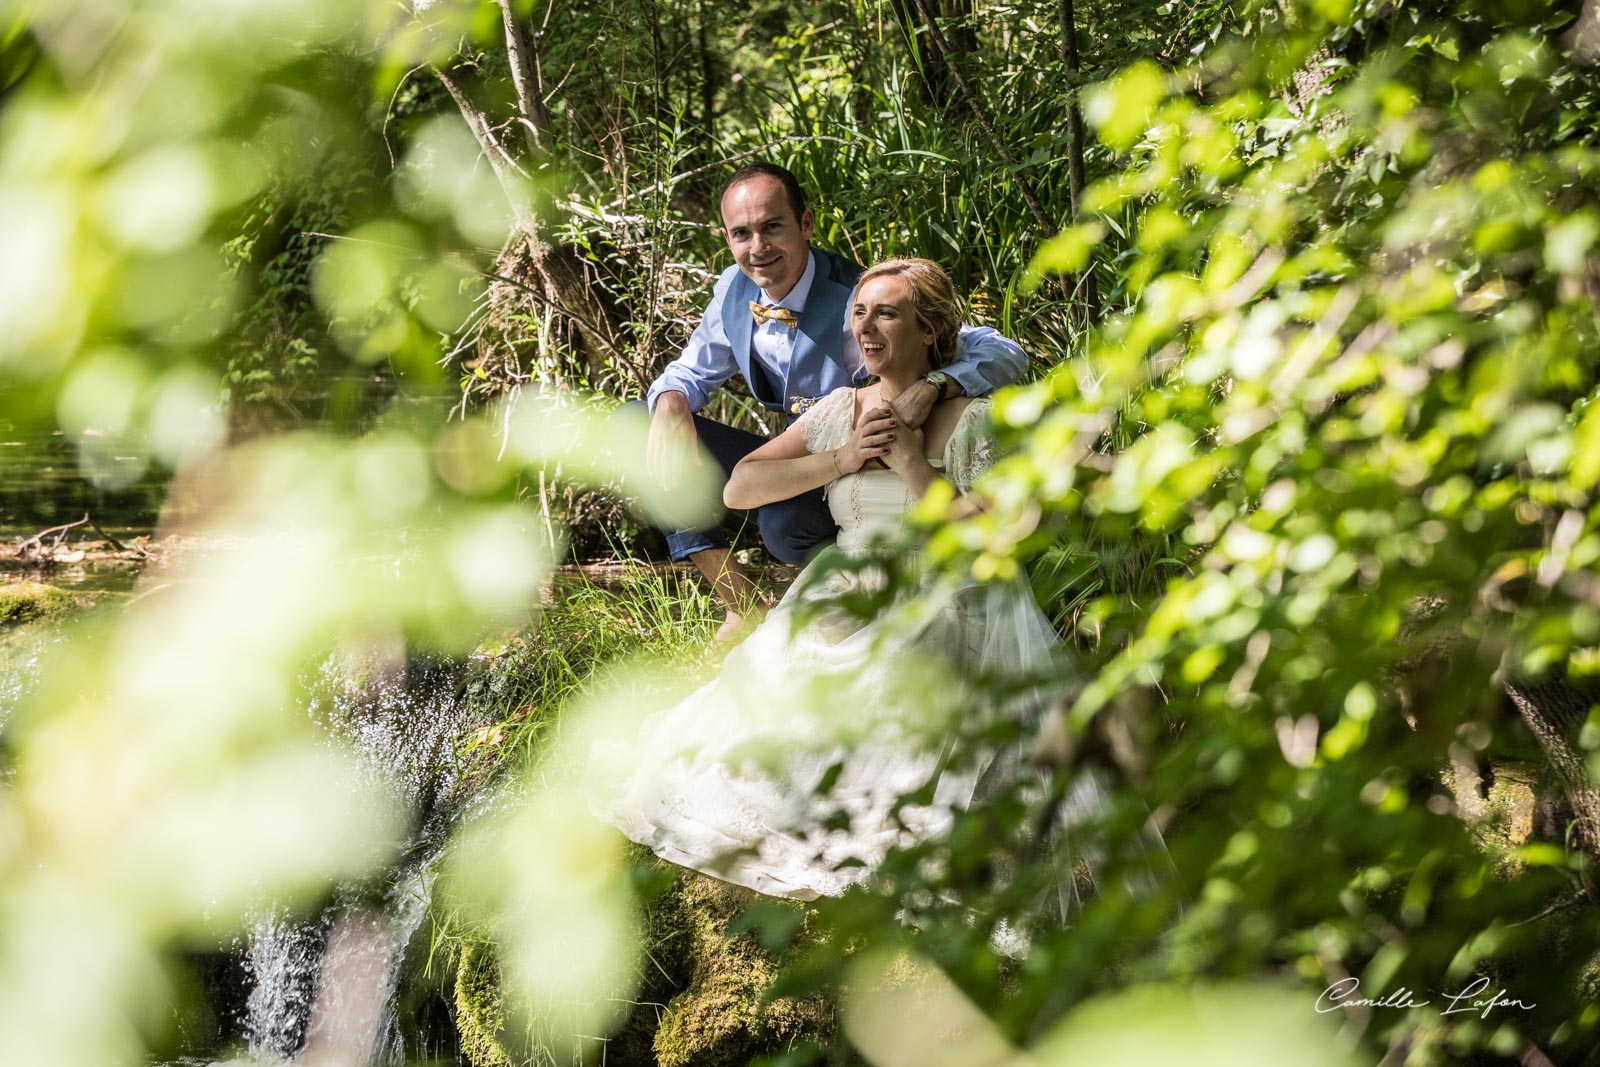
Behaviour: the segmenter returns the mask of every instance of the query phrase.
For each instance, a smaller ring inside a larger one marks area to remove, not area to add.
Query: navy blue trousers
[[[732,513],[748,521],[753,515],[767,550],[781,562],[803,565],[815,551],[835,538],[837,530],[820,487],[793,498],[768,504],[749,512],[736,510]],[[694,420],[699,440],[723,471],[723,484],[739,461],[766,442],[766,438],[695,415]],[[699,530],[663,529],[673,561],[683,560],[698,552],[729,547],[729,542],[719,525]],[[633,401],[619,410],[617,417],[649,420],[648,408],[643,401]]]

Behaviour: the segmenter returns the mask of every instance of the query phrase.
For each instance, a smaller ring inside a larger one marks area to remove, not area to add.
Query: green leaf
[[[1155,108],[1168,95],[1167,78],[1153,61],[1140,60],[1091,92],[1086,101],[1085,116],[1104,143],[1116,151],[1125,152],[1136,144],[1147,128]]]
[[[1578,275],[1585,273],[1588,257],[1600,232],[1600,223],[1592,213],[1585,212],[1574,216],[1552,227],[1546,234],[1545,247],[1545,261],[1550,268],[1563,274]]]
[[[1028,266],[1028,272],[1024,285],[1027,292],[1035,291],[1043,276],[1054,274],[1070,274],[1082,270],[1087,263],[1092,252],[1105,235],[1105,227],[1099,222],[1092,221],[1071,227],[1041,245]]]

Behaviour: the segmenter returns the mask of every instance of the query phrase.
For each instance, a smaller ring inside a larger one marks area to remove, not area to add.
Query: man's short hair
[[[803,192],[796,176],[787,168],[767,162],[758,162],[743,166],[734,172],[723,185],[718,198],[719,211],[721,202],[732,188],[750,179],[763,176],[777,180],[781,185],[797,222],[801,220],[807,209]]]

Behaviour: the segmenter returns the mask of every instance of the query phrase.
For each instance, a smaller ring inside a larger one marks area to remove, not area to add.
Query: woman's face
[[[913,377],[929,371],[928,352],[935,338],[934,332],[919,327],[914,310],[910,284],[903,276],[890,275],[871,278],[858,290],[851,313],[851,324],[868,372],[881,377]]]

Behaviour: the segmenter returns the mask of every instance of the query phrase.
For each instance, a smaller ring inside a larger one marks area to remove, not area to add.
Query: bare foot
[[[714,642],[723,643],[733,642],[743,637],[750,627],[750,621],[746,616],[730,611],[713,637]]]
[[[694,554],[690,558],[700,572],[710,583],[715,594],[726,609],[726,617],[715,635],[715,641],[726,642],[739,639],[765,614],[766,604],[759,589],[727,549],[713,549]]]
[[[717,643],[735,642],[742,639],[764,619],[772,604],[767,597],[759,597],[753,602],[746,605],[744,611],[729,610],[723,622],[712,639]]]

